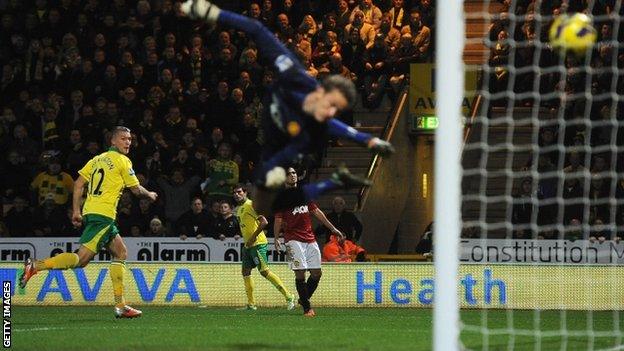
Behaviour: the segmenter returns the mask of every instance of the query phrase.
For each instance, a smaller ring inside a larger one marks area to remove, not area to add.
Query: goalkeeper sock
[[[243,276],[246,294],[247,295],[248,305],[255,305],[254,292],[254,282],[251,276]]]
[[[290,293],[288,292],[280,278],[275,274],[272,272],[267,270],[265,275],[263,274],[265,278],[271,282],[280,292],[287,300],[290,296]]]
[[[306,283],[307,287],[308,294],[309,298],[311,298],[318,286],[320,279],[319,277],[318,279],[312,276],[309,276]]]
[[[35,267],[37,271],[47,270],[54,269],[59,269],[63,270],[77,267],[79,262],[79,256],[75,253],[62,253],[44,260],[35,262]]]
[[[115,260],[111,262],[110,269],[110,274],[112,282],[115,302],[116,306],[121,306],[125,305],[124,297],[123,295],[124,289],[123,280],[125,269],[125,261],[119,261]]]
[[[299,302],[302,306],[304,310],[304,312],[308,312],[310,309],[310,304],[307,289],[307,285],[305,281],[306,280],[300,280],[296,279],[296,286],[299,296]]]
[[[342,187],[342,184],[337,183],[331,179],[328,179],[315,183],[308,184],[303,187],[303,190],[307,201],[311,201],[316,199],[320,197],[323,193]]]

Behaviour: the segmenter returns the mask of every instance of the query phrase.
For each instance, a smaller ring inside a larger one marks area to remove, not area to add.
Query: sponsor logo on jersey
[[[290,136],[293,137],[297,136],[300,132],[301,131],[301,127],[298,122],[292,121],[290,122],[289,122],[287,126],[287,130]]]
[[[294,63],[293,62],[288,56],[285,55],[281,55],[276,58],[275,63],[275,64],[280,72],[284,72],[285,71],[292,67]]]
[[[304,206],[300,206],[293,208],[292,214],[294,215],[298,214],[302,214],[307,213],[309,212],[308,207],[307,205],[302,205]]]

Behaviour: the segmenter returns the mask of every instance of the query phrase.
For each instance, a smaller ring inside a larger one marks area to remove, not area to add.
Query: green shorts
[[[84,229],[79,241],[80,243],[91,251],[95,253],[99,252],[103,246],[107,246],[113,240],[115,236],[119,234],[119,231],[115,224],[114,220],[108,217],[96,214],[86,214],[83,218]]]
[[[268,265],[267,250],[268,244],[258,244],[258,245],[248,248],[243,247],[242,252],[242,262],[243,268],[253,268],[257,267],[258,271],[262,272],[268,269]]]

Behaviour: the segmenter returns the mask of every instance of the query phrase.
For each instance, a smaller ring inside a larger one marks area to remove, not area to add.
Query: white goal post
[[[465,23],[463,13],[463,0],[448,0],[437,5],[436,22],[440,30],[436,36],[435,70],[436,112],[439,119],[439,125],[436,131],[435,144],[434,174],[436,179],[434,187],[434,250],[435,264],[434,330],[434,350],[439,351],[459,350],[459,309],[457,279],[458,273],[458,256],[461,221],[460,209],[461,189],[461,165],[460,160],[462,137],[462,125],[461,106],[464,93],[464,65],[462,56],[464,44]]]

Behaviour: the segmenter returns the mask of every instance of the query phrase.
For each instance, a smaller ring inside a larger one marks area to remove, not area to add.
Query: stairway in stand
[[[352,173],[364,176],[368,172],[373,156],[368,149],[351,141],[345,140],[341,140],[339,145],[334,145],[327,148],[326,154],[322,161],[321,167],[311,173],[310,180],[312,182],[329,178],[339,164],[344,163],[349,168]],[[373,111],[363,108],[359,103],[354,110],[354,124],[356,129],[380,137],[383,131],[392,108],[392,103],[385,97],[382,105],[377,109]],[[344,198],[346,202],[346,209],[352,210],[357,206],[360,189],[354,189],[344,190],[340,189],[329,193],[316,200],[319,206],[324,212],[330,212],[332,208],[332,199],[336,196],[340,196]]]
[[[464,10],[466,21],[466,44],[464,48],[464,60],[467,65],[478,65],[487,63],[489,56],[489,50],[485,44],[485,40],[487,37],[489,27],[492,21],[492,16],[496,16],[505,10],[505,6],[494,0],[489,1],[479,0],[464,0]]]

